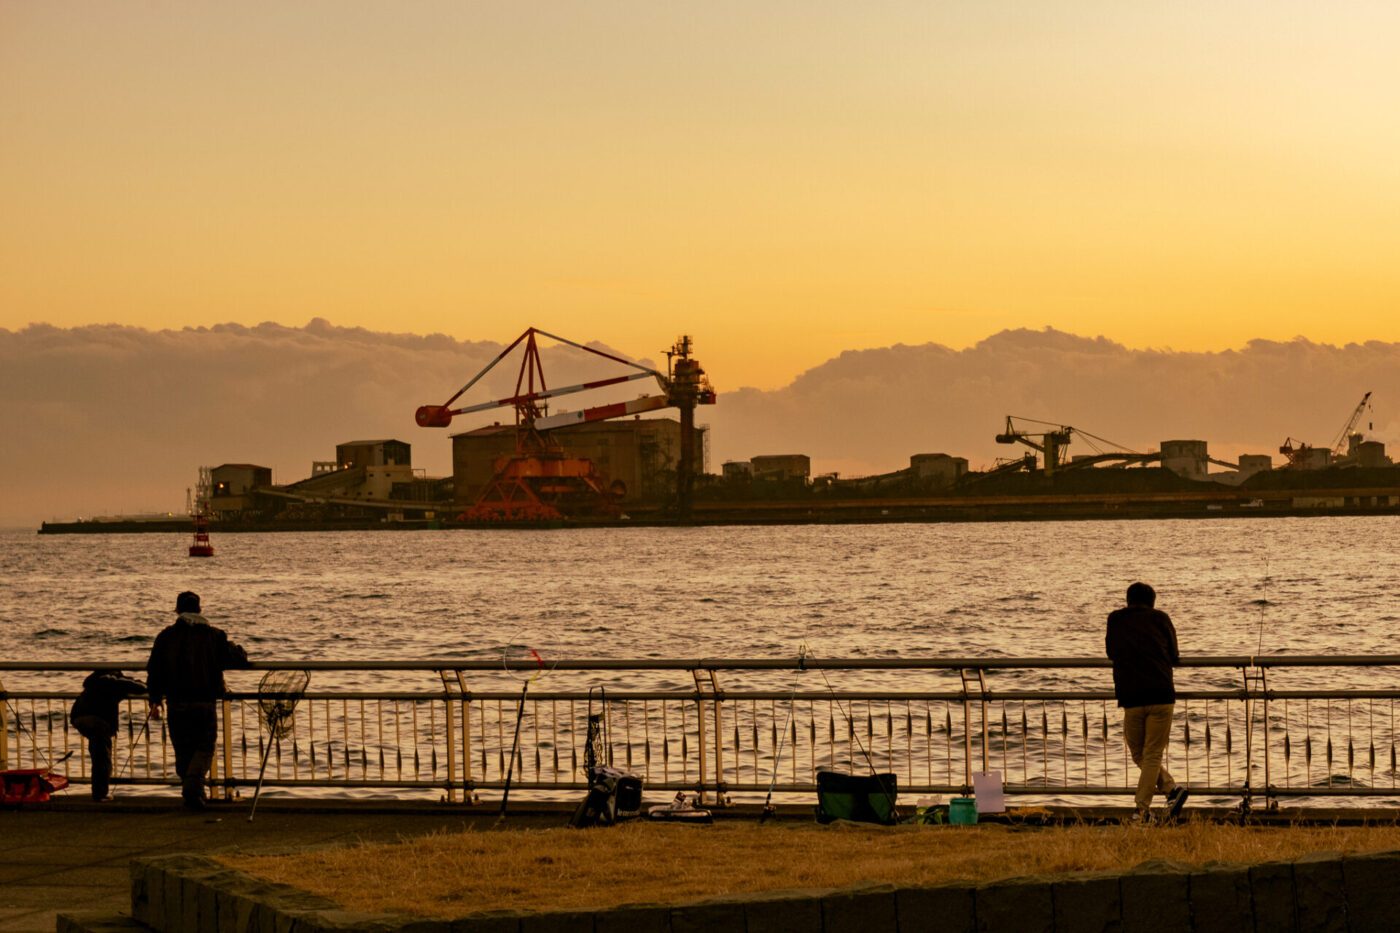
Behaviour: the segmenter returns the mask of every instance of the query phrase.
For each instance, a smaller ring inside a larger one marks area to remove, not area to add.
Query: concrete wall
[[[1126,933],[1213,933],[1217,931],[1364,931],[1397,929],[1396,904],[1400,902],[1400,851],[1359,855],[1313,854],[1290,861],[1194,866],[1157,859],[1122,872],[1092,872],[1002,879],[986,883],[904,887],[869,883],[842,889],[773,891],[680,904],[637,904],[607,909],[552,912],[505,910],[469,914],[451,919],[352,913],[310,892],[253,878],[206,857],[176,856],[135,860],[131,866],[131,917],[157,933],[259,933],[367,930],[439,933],[531,933],[535,931],[678,933],[755,933],[759,931],[907,931],[1075,933],[1110,930]],[[60,915],[57,933],[104,930],[102,915]],[[938,833],[962,831],[954,826],[930,830],[930,846],[936,848]]]

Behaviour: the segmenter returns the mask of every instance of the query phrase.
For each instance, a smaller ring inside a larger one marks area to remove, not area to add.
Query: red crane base
[[[483,522],[509,522],[556,521],[566,518],[615,518],[621,516],[621,509],[606,490],[591,461],[584,458],[522,456],[499,461],[496,473],[472,506],[458,515],[458,521]]]

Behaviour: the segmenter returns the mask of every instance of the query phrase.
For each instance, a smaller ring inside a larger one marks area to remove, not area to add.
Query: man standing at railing
[[[163,700],[168,700],[168,728],[175,752],[176,770],[182,781],[182,797],[187,808],[201,810],[205,808],[204,783],[212,762],[217,735],[217,701],[227,693],[223,673],[227,669],[249,666],[245,650],[230,641],[224,631],[209,624],[200,613],[200,600],[197,594],[187,591],[178,595],[176,604],[177,620],[157,636],[147,665],[150,717],[159,719]]]
[[[1136,823],[1152,822],[1150,807],[1155,792],[1165,792],[1170,816],[1178,815],[1188,793],[1161,764],[1171,731],[1175,699],[1173,666],[1180,663],[1176,631],[1167,613],[1155,609],[1155,591],[1148,584],[1137,582],[1127,587],[1126,606],[1111,613],[1107,619],[1106,651],[1113,664],[1114,687],[1118,706],[1122,707],[1124,737],[1134,763],[1140,768],[1135,797],[1136,810],[1131,820]]]

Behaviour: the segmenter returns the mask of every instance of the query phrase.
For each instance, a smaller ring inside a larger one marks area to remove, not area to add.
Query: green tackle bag
[[[863,776],[856,776],[820,770],[817,774],[817,793],[816,820],[821,823],[843,820],[891,825],[896,822],[897,776],[892,773]]]

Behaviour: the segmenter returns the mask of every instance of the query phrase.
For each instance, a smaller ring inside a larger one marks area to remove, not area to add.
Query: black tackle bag
[[[895,808],[897,793],[897,776],[892,773],[863,776],[857,776],[820,770],[817,774],[817,793],[816,820],[821,823],[829,823],[835,820],[845,820],[890,825],[896,822]]]
[[[589,769],[589,788],[587,794],[575,811],[569,825],[578,828],[609,825],[635,818],[641,814],[643,783],[640,778],[612,767],[601,766]]]
[[[570,825],[574,827],[607,826],[639,816],[642,808],[643,781],[636,776],[611,766],[611,744],[608,738],[607,710],[605,692],[599,687],[602,713],[593,713],[593,688],[589,693],[589,710],[584,751],[584,770],[588,783],[588,791],[583,801],[579,804],[570,820]]]

